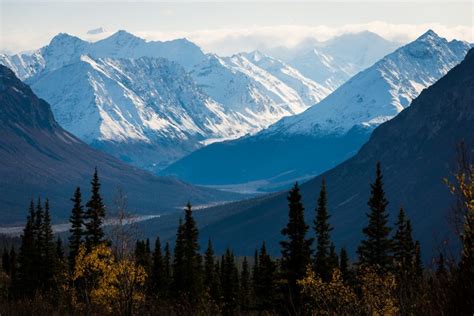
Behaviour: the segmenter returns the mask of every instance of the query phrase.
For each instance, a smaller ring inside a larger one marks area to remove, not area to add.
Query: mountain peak
[[[109,42],[113,42],[117,43],[121,45],[128,42],[144,42],[144,40],[124,30],[119,30],[110,36],[102,40],[102,41]]]
[[[53,37],[49,45],[54,45],[59,43],[72,42],[84,42],[83,40],[75,36],[71,35],[67,33],[58,33],[57,35]]]
[[[431,29],[430,29],[427,31],[419,37],[418,37],[416,41],[422,40],[426,41],[427,40],[438,40],[442,39],[440,36]]]

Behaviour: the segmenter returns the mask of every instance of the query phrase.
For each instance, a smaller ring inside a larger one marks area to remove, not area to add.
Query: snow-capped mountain
[[[388,41],[374,33],[366,31],[358,33],[350,33],[339,36],[324,42],[319,42],[313,39],[308,39],[295,47],[289,48],[280,47],[269,50],[269,54],[282,60],[299,71],[305,76],[323,85],[332,91],[337,88],[352,76],[372,65],[377,61],[386,55],[394,51],[400,44]]]
[[[272,133],[322,135],[334,134],[343,135],[355,126],[374,127],[392,118],[408,106],[419,93],[439,79],[462,60],[470,47],[468,43],[457,41],[449,42],[430,30],[411,43],[398,49],[393,53],[385,57],[368,69],[356,75],[325,99],[300,115],[284,118],[262,133],[267,135]]]
[[[21,80],[32,79],[42,72],[51,71],[79,60],[81,56],[86,55],[96,58],[127,58],[150,57],[162,57],[177,62],[185,67],[189,67],[203,60],[206,56],[198,46],[185,39],[180,39],[162,42],[160,41],[146,41],[131,34],[125,31],[121,30],[107,38],[93,43],[85,41],[77,37],[65,33],[61,33],[55,36],[49,44],[35,51],[31,54],[26,53],[10,56],[3,54],[0,55],[0,62],[14,71]]]
[[[203,91],[226,108],[237,112],[248,123],[248,132],[252,133],[261,130],[284,116],[290,116],[301,112],[330,93],[329,89],[303,76],[296,70],[280,61],[256,52],[251,54],[240,54],[224,58],[214,55],[209,55],[205,61],[195,66],[191,72],[192,76]]]
[[[54,37],[50,44],[29,55],[1,56],[0,62],[8,66],[31,85],[36,93],[50,103],[59,123],[83,140],[120,158],[141,167],[158,169],[202,146],[213,142],[230,139],[257,132],[283,117],[300,113],[329,94],[331,90],[305,77],[285,63],[259,53],[241,54],[226,58],[203,53],[199,47],[184,39],[165,42],[148,42],[124,31],[120,31],[107,38],[93,43],[84,41],[77,37],[62,33]],[[177,62],[172,66],[168,61]]]
[[[172,174],[192,182],[202,184],[238,184],[256,182],[262,187],[269,189],[270,185],[290,183],[296,179],[306,178],[325,171],[355,154],[367,140],[373,128],[395,116],[408,106],[419,93],[439,79],[464,58],[470,46],[468,43],[457,41],[449,42],[432,31],[428,31],[416,40],[388,55],[364,71],[360,72],[319,103],[300,114],[284,118],[259,133],[233,141],[212,145],[197,151],[169,166],[163,173]],[[279,189],[280,185],[272,188]],[[246,155],[251,152],[251,156]]]
[[[153,164],[165,164],[199,147],[199,142],[209,138],[231,137],[247,131],[245,126],[241,126],[238,114],[227,110],[199,90],[192,79],[179,64],[160,58],[141,57],[136,59],[96,58],[81,56],[79,61],[40,75],[33,83],[32,88],[41,97],[49,101],[56,118],[63,127],[85,141],[93,144],[125,160],[142,167],[153,168]],[[143,150],[129,150],[133,144],[147,148],[145,156]]]

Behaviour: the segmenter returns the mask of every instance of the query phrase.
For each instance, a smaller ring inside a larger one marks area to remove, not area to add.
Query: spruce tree
[[[83,229],[84,223],[84,212],[82,202],[82,196],[81,191],[79,187],[77,187],[71,200],[73,202],[73,206],[71,214],[69,221],[71,226],[69,230],[70,234],[69,239],[69,256],[68,256],[70,271],[73,271],[74,269],[76,259],[82,240],[84,233]]]
[[[161,243],[160,239],[161,238],[157,237],[155,243],[155,247],[153,253],[152,265],[151,274],[150,279],[151,277],[151,288],[155,295],[157,294],[161,297],[164,291],[164,285],[163,280],[165,271],[164,270],[164,262],[162,254]]]
[[[56,244],[54,238],[54,234],[52,229],[50,212],[49,201],[47,198],[45,202],[43,217],[43,220],[40,231],[40,235],[42,236],[42,249],[40,249],[41,253],[41,270],[43,277],[41,280],[42,286],[47,289],[51,289],[54,285],[54,278],[59,266],[57,259],[56,252]]]
[[[209,238],[208,242],[208,246],[204,256],[204,275],[203,284],[207,291],[211,292],[215,284],[216,275],[215,274],[215,263],[214,256],[215,256],[211,241]],[[211,296],[212,298],[212,293]]]
[[[18,258],[18,268],[16,277],[12,285],[12,291],[15,296],[31,296],[36,291],[37,285],[34,265],[38,263],[35,261],[36,253],[35,228],[36,218],[36,212],[33,199],[30,204],[29,211],[23,233],[21,236],[21,243]]]
[[[352,277],[350,269],[350,267],[349,258],[346,250],[343,246],[340,251],[339,260],[339,268],[341,272],[344,281],[348,283],[351,282]]]
[[[299,187],[297,183],[292,187],[287,198],[289,210],[288,221],[287,226],[280,232],[288,239],[280,242],[282,255],[281,264],[282,273],[283,277],[286,281],[285,297],[288,297],[287,308],[298,314],[301,309],[301,299],[299,286],[297,284],[297,280],[301,279],[305,276],[307,267],[311,261],[311,249],[312,239],[306,238],[306,234],[309,228],[304,219],[304,208],[301,199]]]
[[[330,248],[329,252],[328,261],[330,274],[332,277],[332,271],[333,273],[334,269],[339,269],[339,258],[336,251],[335,245],[332,242]]]
[[[250,272],[248,262],[246,257],[244,257],[242,264],[242,268],[240,276],[240,306],[242,311],[245,312],[250,310],[251,304],[251,287]]]
[[[329,223],[330,216],[328,211],[326,185],[324,178],[321,184],[321,189],[317,203],[316,216],[314,223],[314,228],[316,235],[316,242],[317,240],[314,267],[315,272],[325,281],[329,281],[331,277],[330,247],[331,244],[330,235],[332,228]]]
[[[265,242],[263,242],[260,252],[258,260],[258,274],[256,277],[255,289],[255,293],[257,309],[265,311],[271,312],[275,310],[277,296],[276,287],[276,264],[267,253],[266,248]]]
[[[238,300],[239,286],[238,273],[237,268],[235,264],[235,259],[233,254],[228,248],[222,258],[221,279],[222,294],[223,304],[223,312],[225,315],[229,315],[233,314],[236,310],[238,305]]]
[[[173,290],[176,297],[182,296],[185,292],[187,286],[186,282],[185,269],[185,243],[184,226],[181,218],[180,218],[175,242],[173,264]]]
[[[185,209],[185,220],[183,225],[184,245],[184,274],[186,289],[192,299],[196,300],[202,288],[202,275],[201,258],[199,251],[198,234],[199,234],[197,226],[192,214],[192,208],[190,203],[188,203]]]
[[[386,210],[388,203],[385,197],[385,193],[383,187],[383,180],[380,163],[377,163],[376,172],[376,177],[375,181],[371,186],[371,196],[368,202],[368,204],[370,211],[366,214],[369,220],[368,225],[362,230],[365,237],[358,249],[359,260],[359,264],[365,266],[371,266],[375,268],[381,273],[390,269],[392,260],[391,252],[392,250],[392,243],[389,237],[391,228],[388,225],[388,214]]]
[[[105,215],[105,206],[102,199],[100,192],[100,183],[97,169],[96,167],[91,184],[91,196],[89,200],[86,205],[87,209],[84,215],[85,223],[85,240],[88,251],[89,250],[98,245],[104,241],[104,233],[102,227],[103,222]]]
[[[164,250],[163,269],[163,276],[162,280],[164,289],[164,295],[166,298],[169,293],[169,288],[172,282],[171,261],[172,261],[169,242],[166,242]]]
[[[411,224],[409,220],[407,219],[403,208],[401,208],[399,212],[398,218],[396,224],[396,231],[393,240],[393,257],[395,269],[399,275],[404,274],[408,276],[407,274],[411,274],[413,272],[415,255],[415,243],[413,242]]]

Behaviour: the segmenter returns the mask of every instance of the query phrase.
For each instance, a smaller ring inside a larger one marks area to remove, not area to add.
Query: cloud
[[[192,31],[179,31],[130,30],[131,33],[148,40],[169,40],[179,38],[186,38],[194,42],[208,52],[212,52],[221,55],[230,55],[241,51],[265,50],[281,46],[292,47],[308,39],[315,39],[319,41],[324,41],[339,35],[364,31],[371,31],[389,40],[404,43],[413,40],[429,29],[433,29],[437,33],[449,40],[456,39],[474,42],[474,27],[462,25],[454,26],[448,26],[436,23],[412,24],[393,24],[381,21],[374,21],[369,23],[349,24],[338,26],[321,25],[317,26],[295,25],[285,25],[263,26],[255,25],[246,27],[230,28],[199,29]],[[47,44],[52,37],[62,30],[58,30],[55,34],[52,32],[31,38],[26,36],[22,37],[17,36],[10,38],[5,35],[1,46],[9,51],[31,50]],[[109,29],[99,34],[73,34],[90,41],[95,41],[111,35],[114,32]]]
[[[309,38],[324,41],[339,35],[347,33],[354,33],[364,31],[371,31],[385,38],[396,42],[405,43],[415,39],[427,30],[432,29],[441,36],[445,37],[449,40],[456,39],[474,42],[474,31],[473,27],[460,25],[456,26],[447,26],[435,23],[413,24],[392,24],[380,21],[374,21],[369,23],[357,24],[349,24],[335,27],[322,25],[318,26],[290,25],[268,26],[252,26],[245,28],[231,28],[205,29],[185,32],[181,31],[161,32],[147,31],[137,32],[137,35],[150,40],[168,40],[176,38],[186,38],[194,42],[207,51],[223,55],[228,55],[242,51],[261,50],[281,46],[292,47]]]

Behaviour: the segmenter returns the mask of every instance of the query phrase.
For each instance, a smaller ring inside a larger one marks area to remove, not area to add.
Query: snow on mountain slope
[[[262,133],[268,135],[275,133],[317,135],[337,134],[341,135],[358,125],[369,127],[374,127],[390,119],[407,107],[410,103],[423,89],[428,87],[445,74],[463,59],[469,48],[469,44],[457,41],[449,42],[430,30],[413,42],[397,50],[393,53],[385,57],[368,69],[356,75],[324,100],[299,115],[282,119]]]
[[[88,56],[82,56],[79,61],[39,76],[32,86],[33,90],[40,96],[49,101],[57,120],[62,126],[88,143],[101,142],[112,142],[119,146],[121,142],[137,142],[157,146],[162,142],[173,143],[178,147],[182,146],[183,154],[200,146],[198,142],[211,137],[217,138],[234,136],[247,131],[241,124],[237,114],[225,111],[222,107],[199,90],[192,79],[179,64],[167,60],[144,57],[135,59],[92,58]],[[159,156],[141,157],[141,154],[127,153],[127,158],[130,162],[146,167],[167,162],[175,156],[165,157],[161,151]]]
[[[295,90],[305,104],[310,105],[316,104],[332,92],[330,89],[302,75],[299,71],[280,60],[269,56],[257,51],[250,53],[244,53],[240,54],[252,63],[274,76],[288,86]]]
[[[162,57],[179,63],[191,73],[198,86],[214,100],[209,103],[216,111],[230,113],[231,117],[221,117],[223,121],[232,120],[224,124],[217,124],[211,119],[202,116],[200,124],[207,124],[209,128],[199,130],[204,144],[226,139],[232,139],[248,133],[255,133],[283,117],[301,112],[327,95],[329,90],[306,78],[290,67],[280,62],[282,70],[275,76],[258,66],[243,55],[237,55],[230,58],[223,58],[213,55],[205,55],[198,46],[184,39],[165,42],[148,42],[124,31],[120,31],[107,38],[94,43],[90,43],[73,36],[62,33],[54,37],[50,44],[36,51],[34,55],[42,62],[35,64],[31,57],[26,55],[4,56],[3,64],[13,64],[18,66],[13,68],[20,77],[36,87],[36,92],[50,102],[54,104],[64,103],[61,113],[58,107],[52,106],[57,115],[63,119],[67,114],[75,118],[77,113],[71,113],[70,102],[64,99],[70,93],[81,96],[70,89],[82,90],[90,88],[73,85],[64,93],[55,93],[48,91],[48,85],[35,83],[50,73],[68,65],[78,63],[81,57],[87,55],[93,60],[104,58],[136,59],[144,56],[153,57]],[[104,123],[97,123],[97,117],[84,120],[60,119],[67,129],[87,141],[107,139],[117,141],[124,141],[128,139],[148,139],[141,130],[140,122],[133,119],[126,122],[114,114],[109,114],[106,121],[108,126],[115,125],[115,128],[104,128]],[[162,134],[170,133],[170,139],[176,138],[175,121],[164,122],[166,116],[158,125],[162,130]],[[113,101],[119,107],[128,103],[128,97],[114,97]],[[67,76],[69,70],[57,72],[55,76]],[[151,97],[143,102],[157,102]],[[16,61],[22,58],[29,61],[28,63]],[[144,82],[136,76],[134,82]],[[94,98],[94,102],[100,103],[102,99]],[[116,78],[127,80],[124,76]],[[101,124],[101,128],[92,126]],[[79,112],[78,108],[71,112]]]
[[[386,55],[394,51],[400,44],[388,41],[374,33],[365,31],[367,32],[350,33],[339,36],[324,42],[319,42],[312,39],[309,39],[292,48],[287,48],[281,47],[269,50],[268,54],[280,59],[303,74],[304,76],[313,80],[333,91],[355,74],[365,69]]]
[[[37,50],[32,54],[19,54],[11,56],[3,55],[0,56],[0,62],[7,66],[11,66],[11,69],[23,80],[33,77],[43,71],[51,71],[76,61],[83,55],[88,55],[95,58],[127,58],[150,57],[162,57],[179,63],[186,68],[191,66],[205,59],[205,55],[199,47],[185,39],[180,39],[169,41],[147,41],[122,30],[115,33],[109,37],[99,41],[91,43],[74,36],[64,33],[60,33],[53,38],[49,44]]]
[[[226,108],[237,112],[248,124],[250,133],[258,131],[283,117],[300,113],[329,94],[330,90],[303,76],[296,70],[270,57],[261,55],[261,58],[256,58],[256,52],[253,56],[246,54],[240,54],[225,58],[214,55],[209,55],[207,60],[195,66],[191,74],[202,90]]]
[[[356,75],[323,100],[300,114],[284,118],[259,133],[232,141],[215,144],[200,149],[177,161],[162,171],[162,174],[173,175],[194,183],[210,185],[238,185],[253,182],[262,184],[261,190],[281,189],[283,185],[320,174],[354,155],[368,139],[373,129],[380,124],[394,117],[405,108],[422,90],[435,82],[463,59],[469,48],[470,44],[457,41],[449,42],[429,31],[415,41],[388,55],[372,66]]]

